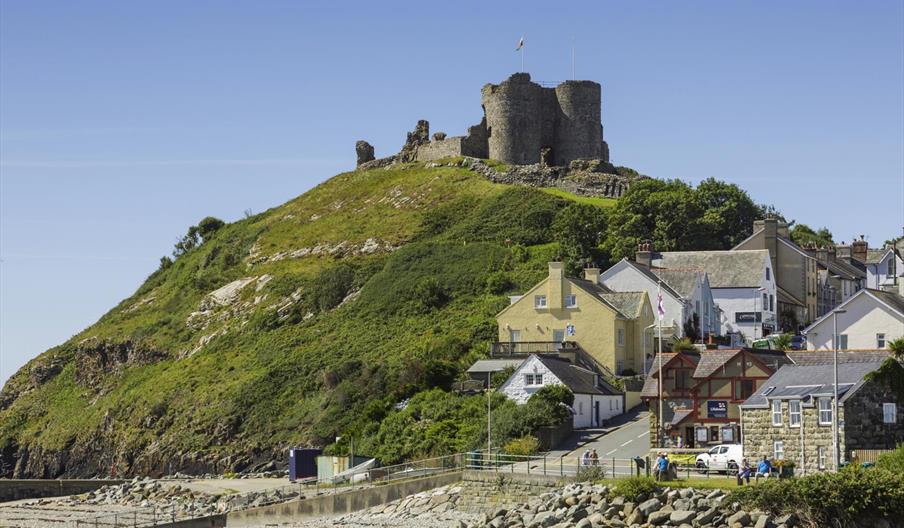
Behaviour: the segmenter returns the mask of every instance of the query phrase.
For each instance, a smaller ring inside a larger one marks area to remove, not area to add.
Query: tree
[[[209,216],[201,220],[198,225],[198,231],[203,241],[209,240],[213,234],[225,225],[225,222],[217,218]]]
[[[790,239],[801,247],[812,244],[821,247],[826,247],[834,245],[833,237],[830,231],[826,227],[820,228],[817,232],[805,224],[795,224],[790,231]]]
[[[201,220],[197,226],[190,226],[186,234],[176,243],[172,254],[176,258],[199,246],[204,242],[210,239],[214,233],[224,226],[226,222],[214,217],[208,216]]]
[[[783,351],[788,350],[791,346],[791,334],[787,333],[783,333],[775,337],[773,341],[773,345],[775,349]]]
[[[592,205],[576,203],[567,206],[557,214],[552,226],[554,238],[559,244],[562,260],[566,262],[571,272],[575,272],[592,261],[592,252],[597,248],[606,229],[606,215],[604,210]]]
[[[704,243],[707,249],[730,249],[748,237],[752,232],[753,221],[765,216],[763,208],[756,205],[747,193],[736,185],[719,181],[709,177],[698,185],[695,192],[705,212],[701,220],[702,230],[706,239]]]

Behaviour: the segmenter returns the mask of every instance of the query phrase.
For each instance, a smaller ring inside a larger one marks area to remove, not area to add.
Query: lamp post
[[[487,376],[487,444],[487,460],[489,460],[491,455],[491,393],[490,395],[491,387],[491,379],[492,373],[488,371]]]
[[[833,447],[833,456],[835,471],[839,471],[840,457],[838,437],[838,411],[839,407],[838,398],[838,344],[837,321],[837,314],[842,313],[846,313],[846,310],[840,309],[832,309],[833,329],[833,336],[832,340],[833,346],[833,398],[832,421]]]

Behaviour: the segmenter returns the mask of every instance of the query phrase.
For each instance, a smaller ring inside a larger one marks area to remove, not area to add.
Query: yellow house
[[[652,332],[646,328],[653,324],[654,318],[646,292],[614,292],[599,283],[599,269],[593,268],[585,270],[585,279],[566,277],[562,262],[550,262],[548,276],[520,297],[513,297],[511,304],[497,315],[499,343],[512,352],[531,353],[557,350],[563,343],[576,345],[601,365],[619,375],[627,371],[642,374],[646,355],[652,353]]]

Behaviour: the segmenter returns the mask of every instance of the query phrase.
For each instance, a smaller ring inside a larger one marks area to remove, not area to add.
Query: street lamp
[[[840,458],[838,436],[838,411],[839,407],[838,398],[838,343],[837,320],[837,314],[841,314],[846,313],[846,310],[840,309],[832,309],[833,329],[833,336],[832,340],[833,346],[833,373],[834,385],[832,422],[833,446],[834,467],[836,472],[839,470]]]

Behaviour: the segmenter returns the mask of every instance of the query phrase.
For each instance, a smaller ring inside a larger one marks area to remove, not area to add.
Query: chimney
[[[835,258],[840,259],[850,259],[852,255],[852,250],[851,246],[847,245],[842,241],[842,243],[835,246]]]
[[[548,262],[549,274],[547,288],[547,306],[551,309],[559,309],[563,308],[563,294],[564,272],[564,267],[562,262]]]
[[[790,232],[788,224],[785,222],[779,222],[777,225],[777,234],[785,238],[790,239]]]
[[[763,229],[764,241],[764,249],[768,249],[773,270],[778,270],[777,253],[778,220],[774,218],[767,218],[763,220],[754,221],[754,229],[757,229],[761,225]]]
[[[594,284],[599,284],[600,270],[599,268],[592,267],[590,268],[584,268],[584,276],[585,280],[589,281]]]
[[[869,247],[868,242],[864,240],[864,235],[860,235],[860,240],[855,240],[852,244],[852,254],[853,258],[865,263],[867,259],[867,255]]]
[[[830,249],[825,247],[820,247],[815,250],[815,256],[817,261],[825,265],[829,260],[829,255]],[[832,256],[834,259],[834,251],[832,248]]]
[[[652,263],[652,244],[648,241],[639,244],[637,250],[635,257],[635,261],[638,265],[643,266],[649,269]]]

